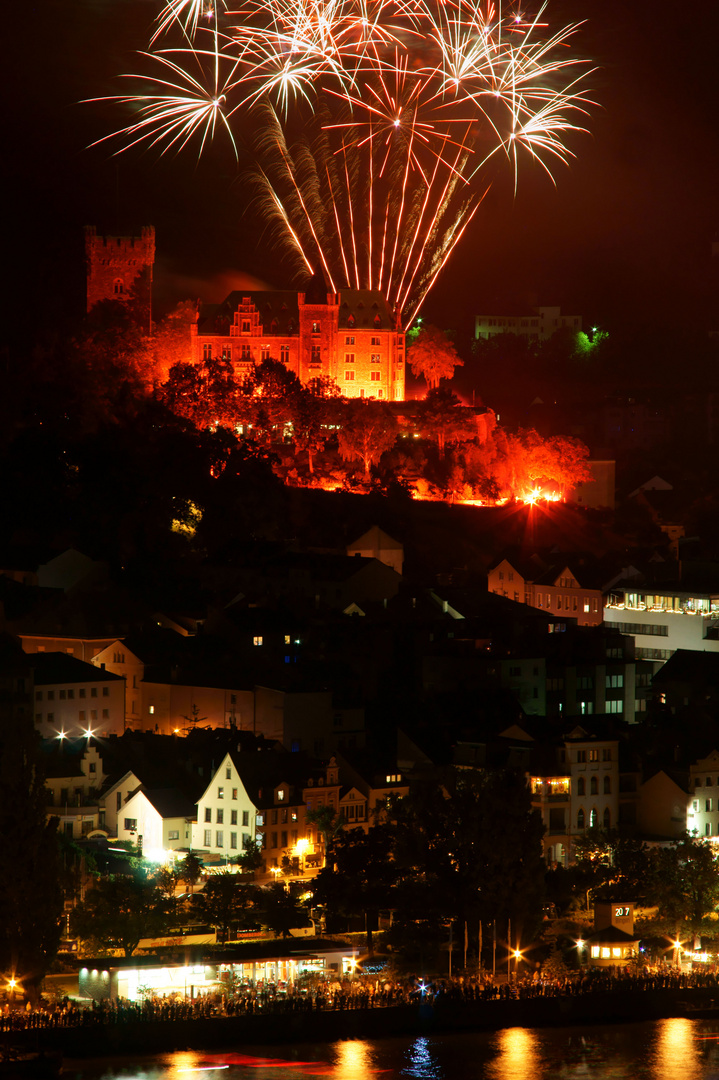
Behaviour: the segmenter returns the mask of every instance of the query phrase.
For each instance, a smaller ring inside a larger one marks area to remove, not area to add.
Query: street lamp
[[[584,940],[580,938],[576,942],[576,947],[578,951],[578,957],[579,963],[580,969],[583,964],[584,956],[583,952],[585,944]]]

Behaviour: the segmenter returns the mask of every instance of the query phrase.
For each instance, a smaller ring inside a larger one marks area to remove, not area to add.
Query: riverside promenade
[[[414,992],[409,999],[384,1005],[368,1004],[362,994],[346,994],[323,1000],[318,1008],[315,999],[300,997],[253,1002],[252,1008],[210,1010],[206,1006],[198,1012],[160,1003],[109,1009],[100,1005],[57,1014],[12,1014],[0,1018],[0,1042],[27,1049],[59,1051],[68,1058],[113,1056],[128,1053],[155,1053],[188,1049],[209,1049],[302,1042],[331,1042],[342,1039],[485,1031],[514,1027],[562,1026],[644,1021],[696,1014],[711,1016],[716,1005],[719,1020],[719,988],[715,985],[681,985],[681,981],[633,980],[617,980],[615,985],[544,987],[530,985],[506,988],[507,992],[490,996],[475,988],[445,986],[427,994]]]

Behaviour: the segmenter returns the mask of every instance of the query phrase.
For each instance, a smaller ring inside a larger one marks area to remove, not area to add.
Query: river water
[[[337,1080],[552,1080],[719,1080],[719,1022],[676,1018],[647,1023],[544,1029],[513,1028],[491,1033],[430,1036],[269,1047],[244,1047],[234,1052],[185,1051],[145,1058],[122,1058],[67,1063],[62,1079],[79,1080],[304,1080],[315,1076]]]

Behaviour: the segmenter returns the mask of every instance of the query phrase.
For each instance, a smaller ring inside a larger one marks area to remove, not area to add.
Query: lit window
[[[224,787],[220,786],[218,786],[217,793],[217,798],[219,799],[223,799],[224,797]]]
[[[598,946],[592,946],[591,949],[591,956],[594,958],[598,958],[600,954],[600,947]]]
[[[154,705],[150,705],[148,709],[150,715],[153,715],[155,711],[155,709]]]
[[[256,646],[262,646],[263,644],[263,637],[261,636],[254,636],[253,639],[253,645]]]
[[[277,791],[277,797],[278,801],[284,801],[285,797],[285,790],[281,789]]]
[[[236,788],[232,788],[232,798],[233,800],[237,800],[238,796],[238,789]]]
[[[204,847],[211,847],[211,830],[207,829],[204,832]]]
[[[216,842],[215,846],[221,849],[224,845],[224,839],[222,830],[216,830]]]
[[[216,810],[216,824],[224,824],[224,810],[220,808]]]

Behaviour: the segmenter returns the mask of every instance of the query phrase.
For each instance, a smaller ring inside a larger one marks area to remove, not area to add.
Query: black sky
[[[712,298],[709,250],[719,224],[717,204],[719,93],[715,52],[719,28],[719,3],[701,0],[684,9],[663,0],[554,0],[549,9],[558,23],[588,20],[575,45],[597,69],[588,82],[597,105],[586,123],[591,132],[571,139],[576,158],[568,168],[557,167],[555,189],[538,168],[523,171],[515,199],[510,178],[495,185],[426,305],[425,315],[448,326],[479,312],[526,302],[554,303],[608,327],[708,321]],[[80,99],[119,92],[115,74],[136,67],[132,52],[143,47],[157,7],[151,0],[38,0],[4,8],[5,39],[3,136],[10,305],[19,313],[30,301],[48,311],[77,302],[82,282],[82,226],[89,223],[109,231],[156,224],[158,244],[157,286],[161,302],[203,288],[197,281],[227,272],[252,274],[280,286],[291,284],[274,254],[256,246],[261,227],[245,210],[242,189],[230,158],[157,160],[147,153],[112,158],[106,147],[87,149],[88,144],[110,131],[118,117],[105,105],[78,105]]]

